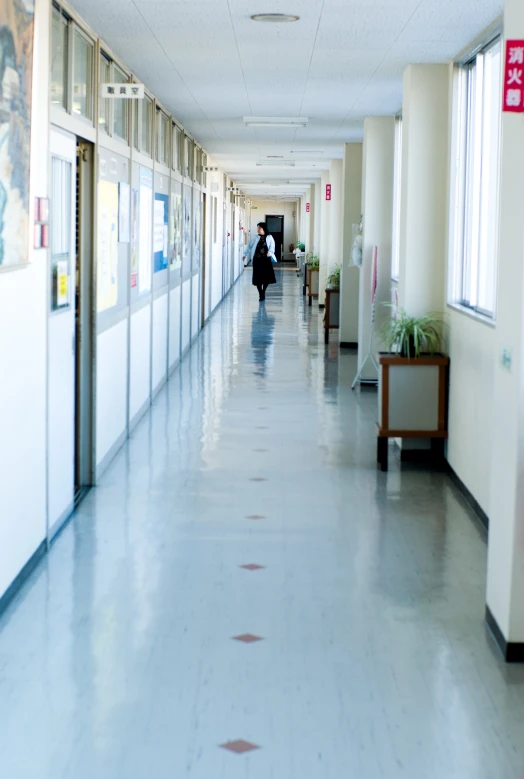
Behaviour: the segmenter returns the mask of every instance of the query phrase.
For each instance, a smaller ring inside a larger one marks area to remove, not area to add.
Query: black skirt
[[[269,256],[265,236],[261,236],[254,255],[253,262],[253,273],[252,284],[257,287],[261,286],[265,286],[276,283],[276,279],[271,259]]]

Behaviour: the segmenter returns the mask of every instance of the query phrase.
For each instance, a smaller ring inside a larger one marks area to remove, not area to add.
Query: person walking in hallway
[[[253,262],[253,273],[252,284],[257,287],[259,294],[259,299],[261,302],[265,300],[265,293],[268,286],[276,283],[276,279],[273,267],[273,260],[275,257],[275,242],[272,236],[268,235],[267,226],[265,222],[258,223],[258,233],[260,237],[256,247]]]

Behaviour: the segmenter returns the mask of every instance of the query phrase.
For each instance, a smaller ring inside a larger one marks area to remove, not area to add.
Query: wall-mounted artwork
[[[27,264],[29,257],[29,194],[31,110],[34,18],[34,0],[0,0],[0,268]]]

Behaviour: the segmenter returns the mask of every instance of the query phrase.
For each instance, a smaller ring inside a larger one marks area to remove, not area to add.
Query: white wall
[[[45,538],[46,534],[46,342],[48,287],[48,251],[30,249],[28,240],[28,268],[0,273],[0,364],[3,370],[0,385],[0,595],[2,595]],[[46,0],[36,0],[33,82],[30,217],[29,237],[33,235],[32,218],[32,198],[48,196],[49,116],[48,112],[50,8]]]
[[[167,289],[164,294],[154,300],[153,305],[152,370],[152,385],[153,393],[167,379],[168,345],[168,305],[169,297]]]
[[[449,327],[449,353],[451,361],[449,407],[449,436],[447,456],[450,465],[487,514],[489,514],[492,435],[495,411],[493,407],[495,332],[493,328],[459,312],[451,310],[448,317]]]
[[[97,410],[96,417],[96,444],[97,466],[102,463],[116,442],[126,433],[127,425],[127,402],[123,402],[127,395],[128,357],[128,331],[129,323],[127,319],[98,335],[97,340],[97,364],[96,387]]]

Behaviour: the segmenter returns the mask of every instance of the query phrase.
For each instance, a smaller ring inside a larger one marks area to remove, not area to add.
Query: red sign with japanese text
[[[326,201],[331,201],[331,184],[326,184]]]
[[[506,44],[506,53],[503,94],[503,111],[520,113],[524,111],[524,40],[508,40]]]
[[[310,203],[308,203],[310,202],[306,203],[306,212],[309,213],[310,211]]]

